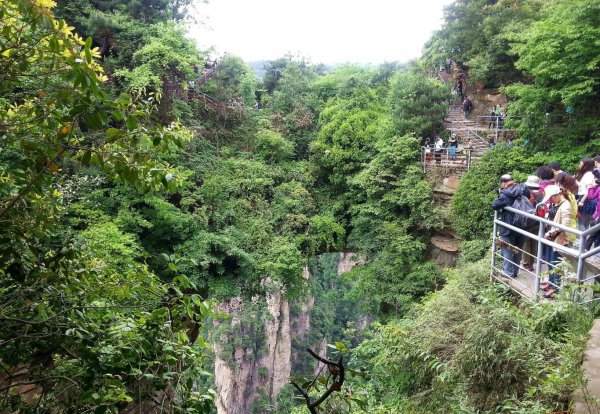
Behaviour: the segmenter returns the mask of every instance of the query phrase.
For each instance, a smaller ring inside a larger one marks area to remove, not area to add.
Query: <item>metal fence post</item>
[[[498,140],[499,132],[499,116],[496,116],[496,121],[495,136],[495,140],[494,144],[497,144]]]
[[[496,250],[497,225],[496,221],[498,218],[498,211],[496,210],[495,209],[494,214],[493,230],[492,237],[492,249],[491,266],[490,279],[493,280],[493,277],[496,264],[495,262]]]
[[[471,162],[471,149],[468,149],[467,152],[467,170],[470,170]]]
[[[541,273],[542,261],[543,246],[542,240],[544,237],[544,224],[541,222],[539,222],[538,238],[537,243],[537,253],[535,273],[534,290],[534,301],[538,301],[538,293],[540,289],[540,277]]]
[[[583,279],[583,273],[585,268],[584,264],[585,260],[581,257],[585,252],[586,235],[582,235],[580,239],[579,250],[578,260],[577,271],[577,279],[580,284]]]

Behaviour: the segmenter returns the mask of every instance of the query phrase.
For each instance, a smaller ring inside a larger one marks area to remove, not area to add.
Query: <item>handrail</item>
[[[487,140],[478,134],[470,127],[463,121],[459,120],[454,120],[449,123],[457,123],[461,124],[464,129],[469,133],[473,135],[477,138],[485,142]]]
[[[542,246],[548,246],[576,260],[577,264],[576,274],[578,282],[583,284],[593,282],[598,275],[594,275],[590,277],[584,277],[586,259],[600,253],[600,245],[586,252],[585,247],[587,236],[600,231],[600,223],[584,231],[557,223],[537,215],[510,207],[504,207],[502,210],[526,217],[536,222],[538,228],[537,235],[531,232],[500,220],[498,215],[499,211],[494,211],[493,229],[492,256],[491,271],[492,277],[497,279],[522,295],[525,294],[516,287],[525,285],[515,282],[508,283],[497,278],[495,274],[497,270],[496,265],[496,250],[499,243],[497,232],[499,227],[503,227],[515,233],[523,235],[527,239],[537,242],[538,250],[536,261],[535,272],[525,269],[518,263],[508,261],[519,268],[519,275],[522,271],[535,276],[532,300],[537,300],[542,270],[542,263],[547,263],[550,271],[555,266],[542,258]],[[579,242],[579,246],[566,246],[544,238],[544,226],[550,226],[568,234],[574,234]],[[592,301],[600,300],[600,297],[582,301],[582,303],[588,303]],[[516,246],[512,246],[512,249],[529,254]],[[503,261],[507,261],[507,257],[503,257]],[[554,285],[557,289],[559,286]],[[520,261],[520,258],[515,260]]]
[[[499,116],[503,119],[521,119],[525,118],[523,116],[519,116],[505,115],[506,116],[498,115],[480,115],[476,117],[479,118],[493,119],[497,118]]]
[[[582,236],[584,234],[581,230],[571,227],[556,223],[554,221],[543,218],[533,214],[516,209],[512,207],[504,207],[503,209],[526,217],[550,226],[558,228],[563,231],[567,232],[572,233],[578,236]],[[600,224],[593,227],[600,230]],[[586,235],[589,234],[589,230],[592,230],[593,228],[586,230]]]

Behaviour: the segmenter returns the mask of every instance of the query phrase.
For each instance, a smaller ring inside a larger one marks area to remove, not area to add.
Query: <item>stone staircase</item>
[[[489,148],[489,135],[490,131],[486,128],[477,126],[477,122],[469,119],[465,119],[461,105],[451,105],[444,121],[445,128],[451,132],[457,135],[459,142],[463,144],[470,138],[472,143],[473,157],[479,157]]]

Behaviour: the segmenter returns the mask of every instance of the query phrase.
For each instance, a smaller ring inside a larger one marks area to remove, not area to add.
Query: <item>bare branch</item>
[[[317,408],[335,391],[341,391],[342,386],[345,379],[345,370],[343,364],[343,359],[341,356],[338,362],[335,362],[322,357],[309,348],[305,349],[312,357],[326,365],[327,365],[329,372],[329,376],[333,379],[332,383],[323,394],[316,401],[311,401],[308,391],[315,382],[316,377],[311,383],[306,391],[293,381],[291,383],[301,394],[304,398],[308,409],[310,410],[311,414],[318,414]]]

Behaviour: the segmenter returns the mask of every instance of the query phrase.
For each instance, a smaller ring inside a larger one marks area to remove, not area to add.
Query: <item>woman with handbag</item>
[[[555,185],[551,185],[546,188],[543,202],[550,200],[557,209],[553,222],[568,227],[571,225],[571,205],[562,194],[560,188]],[[571,242],[569,234],[555,227],[551,227],[551,229],[544,234],[545,238],[563,246],[568,246]],[[543,298],[552,298],[554,294],[558,292],[561,279],[559,274],[553,271],[549,278],[548,282],[544,283],[539,287],[546,291]],[[560,262],[562,257],[559,250],[553,248],[549,263],[550,269],[554,269]]]
[[[580,161],[579,169],[575,177],[576,177],[578,185],[578,196],[577,194],[579,211],[578,220],[578,229],[584,232],[589,226],[596,208],[596,202],[593,200],[587,200],[588,196],[588,191],[595,183],[595,178],[593,172],[595,164],[593,159],[589,158],[585,158]]]

